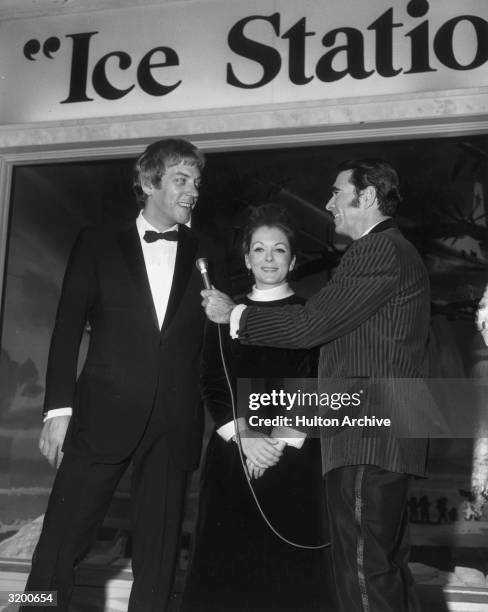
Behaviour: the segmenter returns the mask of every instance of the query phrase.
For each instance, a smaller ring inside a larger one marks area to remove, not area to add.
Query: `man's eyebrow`
[[[177,177],[182,177],[190,179],[194,178],[195,181],[199,182],[202,180],[200,175],[196,177],[193,177],[191,173],[184,170],[185,169],[180,169],[179,171],[178,169],[174,176]]]

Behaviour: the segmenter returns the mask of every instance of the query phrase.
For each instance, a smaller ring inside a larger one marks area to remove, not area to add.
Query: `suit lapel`
[[[159,325],[150,287],[140,240],[136,225],[132,225],[128,230],[121,231],[117,236],[120,248],[132,278],[141,297],[146,309],[158,331],[159,331]]]
[[[166,312],[161,331],[163,334],[168,327],[177,310],[187,284],[194,269],[198,243],[197,239],[191,231],[184,225],[179,225],[179,235],[175,267],[170,295]]]

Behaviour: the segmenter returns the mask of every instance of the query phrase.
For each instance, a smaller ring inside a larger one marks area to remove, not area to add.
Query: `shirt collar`
[[[381,219],[368,228],[360,237],[361,238],[370,233],[372,229],[381,223],[382,223],[386,220],[392,218],[390,217],[385,217]]]
[[[141,239],[142,239],[146,231],[154,231],[159,232],[159,230],[147,221],[143,214],[142,209],[136,220],[136,224],[139,235]],[[178,230],[178,225],[176,224],[164,231]]]
[[[247,297],[251,300],[264,302],[268,301],[272,301],[282,299],[290,296],[294,294],[294,292],[291,288],[287,282],[283,284],[266,290],[259,289],[254,285],[251,291]]]

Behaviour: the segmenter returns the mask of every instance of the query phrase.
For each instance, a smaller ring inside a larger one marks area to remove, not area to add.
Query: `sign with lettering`
[[[202,2],[181,2],[152,7],[3,21],[0,25],[0,123],[5,124],[208,109],[386,95],[488,86],[488,2],[484,0],[366,0],[306,0],[244,0],[240,2],[213,0]]]

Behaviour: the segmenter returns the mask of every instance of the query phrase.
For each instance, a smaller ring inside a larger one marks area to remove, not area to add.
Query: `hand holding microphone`
[[[230,314],[236,305],[229,296],[213,288],[212,287],[208,273],[208,264],[206,258],[199,258],[196,262],[197,269],[201,272],[203,282],[205,289],[201,291],[202,301],[202,306],[204,307],[207,317],[212,321],[216,323],[229,323],[230,319]]]

